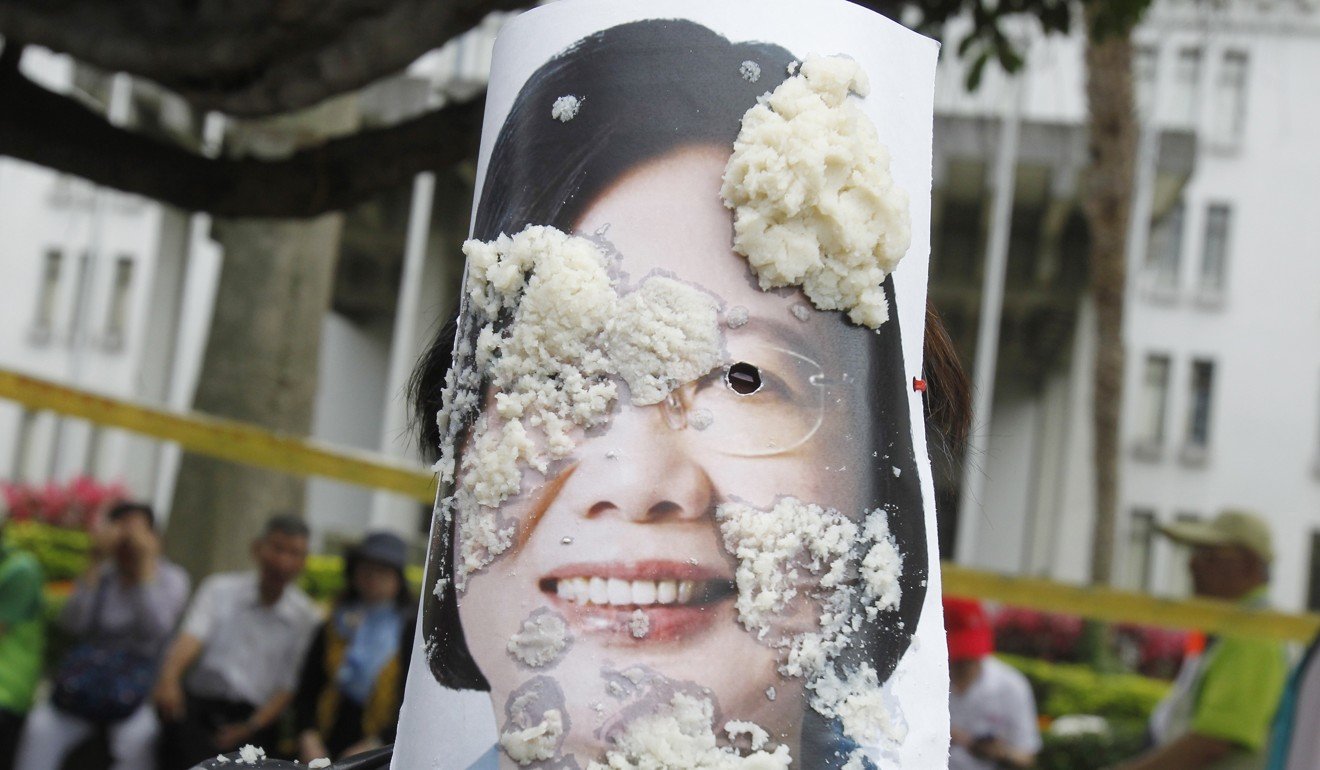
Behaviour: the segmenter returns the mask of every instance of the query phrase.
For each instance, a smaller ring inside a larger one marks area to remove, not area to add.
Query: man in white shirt
[[[247,743],[271,746],[276,737],[278,720],[290,703],[303,658],[320,614],[311,599],[293,583],[305,568],[309,531],[301,519],[291,515],[277,515],[269,520],[251,547],[257,571],[214,575],[202,582],[165,660],[153,696],[164,726],[161,742],[161,767],[184,768]]]
[[[1019,671],[993,657],[993,633],[983,608],[977,601],[945,597],[944,614],[950,665],[950,707],[951,731],[950,770],[995,770],[999,768],[1028,768],[1033,766],[1041,745],[1034,699],[1029,683]]]

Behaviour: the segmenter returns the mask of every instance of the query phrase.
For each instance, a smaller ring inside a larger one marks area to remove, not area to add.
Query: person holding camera
[[[182,612],[190,588],[186,571],[164,558],[152,508],[144,503],[125,502],[115,505],[92,536],[92,561],[60,614],[60,624],[75,642],[52,673],[52,697],[32,710],[25,725],[16,760],[17,770],[57,770],[71,751],[100,728],[106,729],[114,770],[153,770],[159,725],[148,697],[162,652]]]

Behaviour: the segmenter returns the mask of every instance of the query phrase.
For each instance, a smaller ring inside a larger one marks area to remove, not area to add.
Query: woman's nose
[[[690,451],[685,438],[688,431],[674,429],[673,416],[661,405],[642,407],[624,405],[613,417],[605,433],[587,441],[579,448],[581,459],[560,498],[585,518],[616,516],[641,523],[657,523],[674,520],[690,520],[704,517],[710,513],[714,499],[711,481],[704,466]]]

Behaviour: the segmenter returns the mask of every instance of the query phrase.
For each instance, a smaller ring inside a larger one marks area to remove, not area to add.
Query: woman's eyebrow
[[[813,345],[818,348],[823,340],[813,339],[803,332],[803,324],[795,320],[793,324],[776,319],[763,317],[759,318],[753,317],[745,328],[745,334],[774,342],[791,351],[803,354],[814,351]]]

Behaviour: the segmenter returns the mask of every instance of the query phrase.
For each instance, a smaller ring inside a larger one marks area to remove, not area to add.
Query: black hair
[[[745,112],[786,78],[793,55],[780,47],[762,43],[733,43],[703,26],[682,20],[650,20],[620,25],[586,37],[538,69],[520,91],[494,145],[474,221],[473,238],[488,240],[538,223],[572,233],[581,214],[622,175],[647,162],[688,146],[732,147]],[[863,624],[843,662],[868,662],[884,682],[910,644],[925,597],[928,559],[923,502],[912,441],[907,393],[910,384],[904,364],[897,312],[872,335],[867,398],[876,417],[871,445],[877,459],[870,470],[871,503],[890,511],[889,525],[903,557],[901,606]],[[452,570],[453,516],[446,525],[440,518],[433,528],[426,586],[446,578],[441,596],[424,595],[423,619],[428,661],[437,681],[450,688],[488,690],[489,686],[470,654],[460,624]],[[478,330],[472,323],[446,323],[414,373],[412,394],[423,441],[433,449],[441,440],[435,420],[456,337],[472,339]],[[581,110],[567,123],[551,119],[553,101],[569,93],[581,99]],[[760,78],[754,83],[739,74],[741,65],[748,60],[760,65]],[[891,307],[895,307],[892,279],[882,286]]]
[[[353,581],[353,574],[358,565],[364,562],[384,563],[360,556],[355,547],[350,547],[345,550],[343,558],[343,574],[344,586],[335,602],[340,605],[353,603],[359,600],[360,596]],[[416,598],[412,593],[407,581],[405,570],[394,565],[385,565],[395,571],[399,579],[399,588],[394,598],[394,604],[397,609],[406,610],[416,607]]]
[[[132,501],[121,501],[112,506],[106,514],[107,521],[116,522],[131,514],[138,514],[145,517],[150,528],[154,530],[156,526],[156,518],[153,507],[149,503]]]
[[[271,516],[265,523],[261,531],[260,537],[265,538],[276,533],[289,536],[306,538],[310,537],[310,529],[302,518],[291,512],[282,512]]]

